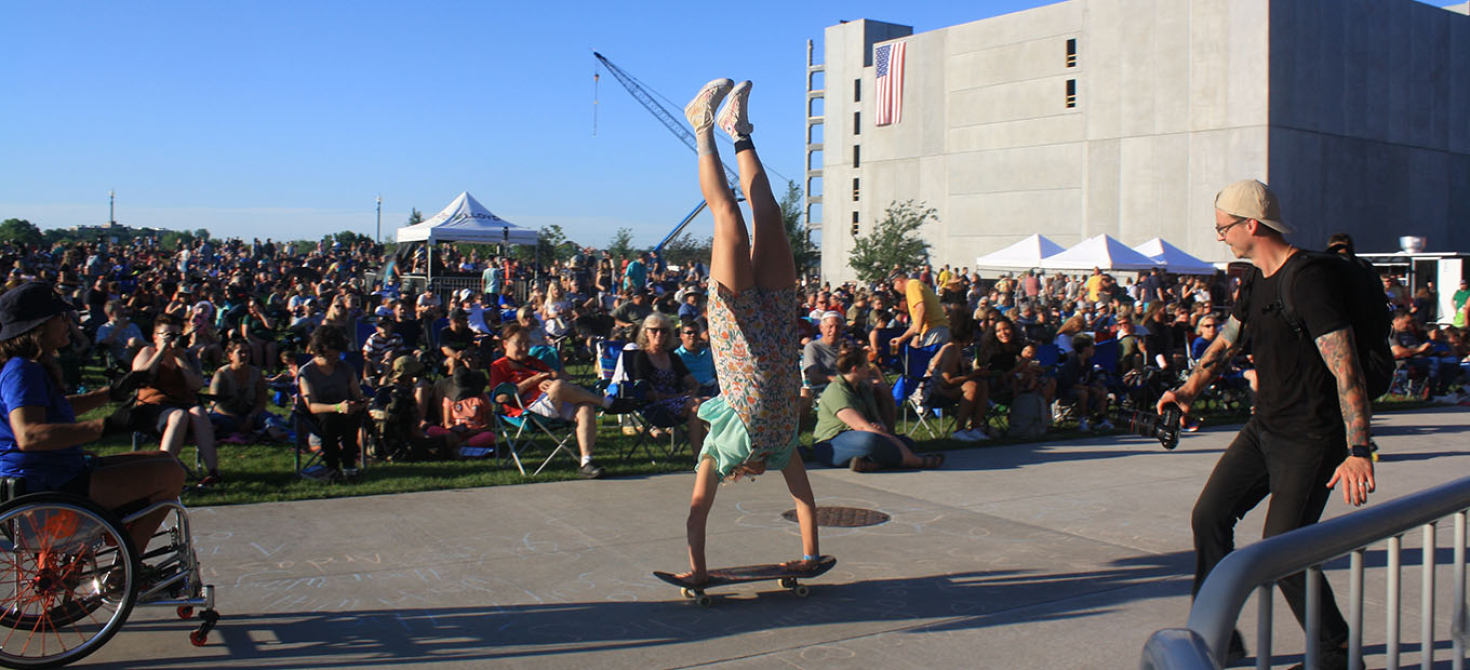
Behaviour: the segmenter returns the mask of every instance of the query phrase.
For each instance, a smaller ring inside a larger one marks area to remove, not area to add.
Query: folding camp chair
[[[311,439],[314,435],[320,441],[322,430],[307,406],[300,392],[299,379],[299,370],[310,362],[312,354],[297,354],[298,379],[293,381],[290,419],[291,429],[294,435],[294,468],[299,477],[317,480],[326,472],[326,466],[322,459],[321,450],[312,450]],[[362,472],[366,472],[370,458],[371,436],[366,439],[359,438],[359,467]],[[369,389],[365,391],[364,397],[372,398],[375,392]]]
[[[903,431],[911,436],[916,435],[921,428],[927,432],[931,439],[947,437],[951,432],[947,429],[947,420],[942,407],[927,405],[922,402],[922,388],[929,378],[929,363],[943,345],[939,344],[922,347],[915,347],[905,344],[899,354],[903,363],[902,374],[893,386],[893,395],[896,402],[912,411],[916,418],[913,428],[909,427],[908,413],[904,413],[904,424]]]
[[[575,441],[575,426],[565,421],[541,416],[526,409],[514,384],[507,382],[496,386],[490,394],[496,408],[497,427],[501,443],[521,474],[527,476],[521,455],[528,454],[544,439],[551,445],[545,458],[530,476],[538,475],[562,452],[577,462],[579,456],[567,445]],[[508,402],[501,402],[500,398],[508,398]]]

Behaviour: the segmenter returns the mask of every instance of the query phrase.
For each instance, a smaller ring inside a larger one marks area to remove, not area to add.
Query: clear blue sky
[[[717,75],[756,82],[750,106],[757,144],[770,170],[799,180],[803,169],[805,40],[813,39],[820,55],[823,28],[844,19],[872,18],[929,30],[1048,3],[1043,0],[890,3],[864,0],[776,2],[285,2],[16,2],[0,4],[0,88],[6,100],[0,123],[0,218],[24,217],[46,228],[106,223],[108,190],[117,191],[117,220],[127,225],[210,230],[217,236],[311,238],[346,229],[373,235],[375,196],[382,194],[384,238],[416,207],[429,217],[464,189],[509,221],[533,227],[556,223],[580,243],[604,246],[618,227],[631,227],[637,244],[653,244],[700,200],[690,153],[604,71],[601,82],[597,135],[593,137],[593,48],[665,96],[676,113],[699,86]],[[691,230],[709,235],[708,215]]]

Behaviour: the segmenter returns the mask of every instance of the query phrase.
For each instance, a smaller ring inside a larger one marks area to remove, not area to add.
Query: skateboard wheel
[[[710,608],[712,604],[712,600],[708,595],[699,594],[695,602],[702,608]]]
[[[798,584],[792,589],[794,594],[799,597],[806,597],[810,594],[809,588],[805,585],[800,585]]]
[[[680,590],[681,595],[685,598],[689,598],[691,599],[695,597],[695,595],[693,591],[685,587],[681,587]]]
[[[191,606],[179,606],[176,611],[178,618],[186,620],[192,618],[194,614],[194,608]]]
[[[798,585],[796,579],[792,578],[782,578],[780,581],[780,586],[783,588],[787,588],[789,589],[794,588]]]

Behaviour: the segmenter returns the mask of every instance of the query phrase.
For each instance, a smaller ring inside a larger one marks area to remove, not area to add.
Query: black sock
[[[752,150],[754,147],[753,142],[747,135],[741,139],[735,140],[734,145],[735,151],[738,153],[747,150]]]

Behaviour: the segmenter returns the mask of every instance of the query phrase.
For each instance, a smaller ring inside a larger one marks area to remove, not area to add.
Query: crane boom
[[[601,54],[594,51],[593,55],[618,81],[629,93],[690,149],[697,152],[697,145],[693,134],[689,128],[649,94],[647,90],[631,75],[612,63]],[[704,207],[705,203],[701,202],[692,212],[683,219],[677,227],[656,246],[655,251],[659,250],[683,231],[683,230]],[[739,189],[739,180],[737,172],[728,165],[721,163],[737,200],[742,199]]]

